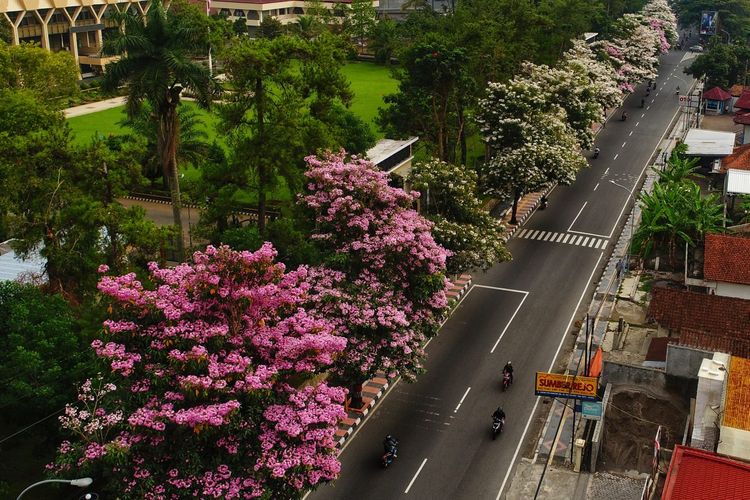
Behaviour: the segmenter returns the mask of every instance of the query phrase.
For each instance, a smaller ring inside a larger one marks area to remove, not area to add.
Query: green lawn
[[[391,77],[389,69],[383,66],[365,62],[350,62],[343,69],[343,73],[350,82],[354,96],[351,106],[351,110],[370,125],[377,138],[382,138],[383,134],[378,129],[374,121],[379,107],[383,106],[383,96],[397,90],[397,82]],[[124,106],[114,108],[68,119],[74,137],[73,142],[77,144],[86,144],[97,134],[105,136],[131,133],[130,129],[117,124],[125,118]],[[202,118],[201,120],[210,142],[217,138],[218,117],[214,114],[199,108],[191,101],[183,101],[186,106],[195,107]],[[284,183],[280,182],[278,187],[269,194],[269,199],[289,200],[293,197]],[[201,173],[195,168],[184,168],[183,173],[187,182],[195,180]],[[243,193],[239,202],[254,203],[256,197],[255,193]],[[218,137],[219,142],[223,143],[222,137]]]
[[[351,62],[344,67],[342,72],[350,82],[354,97],[350,109],[358,116],[369,124],[378,138],[382,138],[383,134],[379,130],[374,120],[378,113],[378,108],[383,106],[383,96],[397,91],[398,82],[391,77],[389,69],[383,66],[365,62]]]
[[[390,75],[389,69],[383,66],[365,62],[350,62],[343,69],[343,73],[351,83],[351,88],[354,94],[351,110],[370,125],[378,138],[382,138],[382,134],[378,130],[373,120],[377,115],[377,109],[383,105],[383,96],[396,91],[397,83]],[[125,118],[123,106],[68,119],[74,134],[74,143],[79,144],[87,143],[96,133],[104,135],[126,133],[130,131],[117,123]],[[211,141],[216,135],[216,125],[219,119],[214,115],[198,108]],[[185,105],[196,106],[186,100]]]
[[[126,118],[124,106],[118,107],[109,109],[85,115],[69,118],[68,122],[73,132],[75,144],[86,144],[94,135],[99,134],[106,136],[133,133],[129,128],[117,124]],[[183,101],[185,106],[195,108],[201,117],[202,128],[206,131],[211,142],[216,136],[216,127],[218,123],[218,117],[211,113],[198,107],[197,105],[189,101]]]

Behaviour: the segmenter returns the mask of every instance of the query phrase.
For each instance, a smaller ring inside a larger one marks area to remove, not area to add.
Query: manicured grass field
[[[343,73],[351,83],[351,88],[355,96],[351,105],[351,110],[370,125],[378,138],[382,138],[382,134],[378,130],[373,120],[377,115],[378,108],[383,106],[383,99],[384,95],[395,92],[397,88],[397,83],[391,76],[388,68],[371,63],[363,62],[348,63],[343,69]],[[68,120],[74,134],[74,142],[78,144],[87,143],[96,133],[104,135],[130,133],[128,129],[117,124],[125,118],[123,106],[86,115],[75,117]],[[197,109],[203,118],[210,141],[217,135],[216,128],[218,120],[216,116],[203,110]],[[195,106],[187,100],[185,105]]]
[[[390,74],[390,70],[386,67],[366,62],[351,62],[344,67],[342,71],[349,81],[354,95],[350,109],[358,116],[369,124],[378,138],[384,137],[373,120],[377,117],[379,108],[384,106],[383,99],[385,95],[396,92],[398,83]]]
[[[109,109],[85,115],[74,117],[67,120],[73,132],[75,144],[84,144],[88,142],[97,134],[105,136],[134,133],[127,127],[117,124],[126,118],[124,106],[118,107]],[[216,129],[218,122],[218,117],[211,113],[198,107],[197,105],[189,101],[183,101],[185,106],[195,108],[197,112],[201,117],[201,121],[204,131],[208,134],[209,142],[213,141],[217,134]]]

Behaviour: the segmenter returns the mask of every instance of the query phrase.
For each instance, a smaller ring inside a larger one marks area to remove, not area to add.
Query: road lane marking
[[[632,136],[633,132],[634,131],[630,131],[629,136]]]
[[[546,241],[548,241],[552,236],[553,238],[554,234],[553,232],[548,232],[550,233],[546,235],[543,240]]]
[[[600,183],[597,183],[593,189],[593,191],[596,191],[598,188]]]
[[[564,343],[568,336],[568,332],[577,314],[582,301],[589,287],[592,283],[593,277],[598,268],[604,253],[600,251],[600,255],[592,270],[591,274],[582,291],[578,301],[571,315],[569,322],[563,332],[558,348],[547,371],[550,372],[554,366],[558,355]],[[524,442],[525,438],[538,406],[541,397],[536,397],[536,401],[532,409],[509,466],[507,470],[495,500],[500,500],[504,489],[506,485],[521,448]],[[533,461],[536,462],[536,454]]]
[[[518,236],[520,237],[524,237],[524,236],[529,230],[524,228],[524,229],[521,230]]]
[[[635,127],[639,126],[639,123],[641,122],[636,122],[635,126],[637,126]]]
[[[627,143],[627,141],[626,141],[622,144],[621,148],[624,148]]]
[[[457,412],[464,401],[469,392],[471,388],[472,387],[468,387],[465,392],[463,396],[454,410],[454,413],[458,413]]]
[[[540,232],[538,230],[536,231],[534,231],[529,238],[531,239],[535,239],[536,235]]]
[[[426,463],[428,459],[424,458],[419,468],[412,479],[404,492],[405,494],[409,493],[409,491],[416,479],[419,474]]]
[[[571,233],[566,233],[565,236],[564,240],[563,238],[563,243],[567,243],[568,240],[571,235],[569,234]]]
[[[609,170],[609,166],[604,172],[603,176],[606,176]]]
[[[609,238],[612,236],[610,235],[605,235],[580,231],[571,230],[568,232],[576,234],[585,235],[603,238]]]
[[[582,212],[583,211],[587,204],[585,201],[583,205],[576,216],[572,222],[569,226],[568,231],[571,231],[571,229]]]
[[[616,160],[618,158],[619,154],[616,154],[613,159],[614,160]]]
[[[511,317],[495,343],[490,351],[492,355],[503,337],[507,331],[510,325],[519,311],[529,294],[529,292],[525,291],[499,288],[493,287],[488,287],[486,288],[496,289],[520,293],[524,294],[524,296]],[[481,286],[480,284],[475,286]]]

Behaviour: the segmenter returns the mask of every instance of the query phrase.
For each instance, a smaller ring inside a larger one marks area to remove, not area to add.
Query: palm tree
[[[144,101],[149,102],[154,121],[157,125],[157,154],[164,177],[168,180],[172,202],[174,222],[180,232],[176,246],[178,258],[182,259],[184,255],[183,226],[181,216],[181,203],[177,157],[180,124],[177,109],[183,87],[195,94],[199,106],[208,107],[219,86],[211,77],[207,68],[191,59],[192,56],[206,53],[208,45],[208,29],[198,21],[200,17],[189,11],[190,7],[182,7],[180,11],[168,14],[160,0],[155,0],[146,15],[141,17],[130,11],[114,13],[114,19],[120,23],[121,29],[114,37],[105,41],[102,51],[104,55],[120,55],[119,61],[107,65],[103,85],[105,90],[113,91],[123,84],[127,85],[127,113],[131,118],[137,116]]]
[[[202,127],[201,117],[195,107],[179,106],[177,110],[177,117],[179,124],[179,136],[177,141],[176,158],[179,165],[189,164],[195,166],[199,165],[206,157],[210,148],[209,138],[208,134]],[[140,136],[146,139],[146,158],[143,166],[145,175],[152,180],[156,179],[161,176],[161,168],[159,164],[159,156],[157,149],[158,125],[153,116],[148,105],[144,105],[137,116],[119,121],[118,125],[127,127]],[[168,187],[168,179],[163,177],[164,188]]]

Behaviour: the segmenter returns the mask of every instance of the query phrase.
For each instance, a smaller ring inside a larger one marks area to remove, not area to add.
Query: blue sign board
[[[581,411],[583,419],[596,420],[600,420],[602,413],[602,403],[598,401],[597,402],[585,401],[581,401]]]

